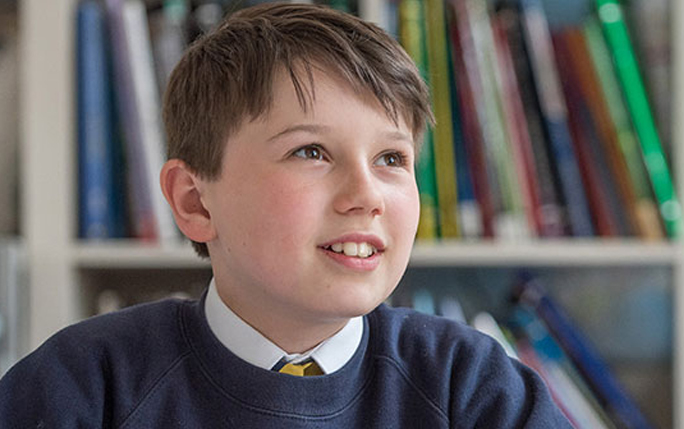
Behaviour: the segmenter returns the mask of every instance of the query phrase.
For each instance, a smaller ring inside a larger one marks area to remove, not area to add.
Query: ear
[[[205,243],[214,239],[216,234],[209,212],[204,205],[201,196],[201,180],[183,161],[176,159],[171,159],[164,164],[160,176],[160,184],[164,195],[172,210],[176,223],[185,236],[196,242]]]

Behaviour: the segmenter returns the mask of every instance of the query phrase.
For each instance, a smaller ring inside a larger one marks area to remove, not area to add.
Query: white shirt
[[[283,359],[289,363],[299,363],[310,358],[314,360],[325,374],[333,373],[343,367],[352,357],[360,344],[363,333],[363,321],[361,316],[350,319],[346,325],[334,335],[327,339],[311,350],[302,354],[288,354],[239,317],[223,302],[218,294],[214,278],[210,284],[205,303],[205,311],[208,323],[213,333],[224,346],[237,356],[247,362],[258,367],[269,370]]]

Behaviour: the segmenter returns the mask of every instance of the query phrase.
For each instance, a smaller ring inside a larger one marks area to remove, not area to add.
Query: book
[[[438,223],[438,212],[437,208],[438,200],[436,185],[432,129],[428,127],[425,132],[421,148],[416,163],[416,175],[419,191],[421,212],[417,235],[417,240],[428,241],[434,240],[439,236]],[[399,5],[400,23],[400,39],[404,48],[416,64],[424,79],[428,82],[426,35],[423,2],[416,0],[403,0]]]
[[[520,4],[523,18],[524,37],[530,61],[546,133],[561,187],[571,232],[576,236],[593,236],[593,229],[587,201],[568,127],[567,111],[557,71],[547,19],[540,0],[521,0]]]
[[[671,159],[672,153],[672,99],[673,48],[676,44],[675,39],[672,34],[674,3],[670,0],[632,0],[624,3],[627,24],[633,39],[635,53],[642,70],[646,89],[666,155]]]
[[[525,277],[518,286],[515,295],[520,302],[530,307],[539,317],[577,368],[605,411],[620,427],[633,428],[650,428],[650,424],[614,376],[607,365],[600,357],[589,342],[574,325],[568,317],[554,301],[547,295],[538,281]]]
[[[524,115],[531,144],[535,172],[538,179],[539,216],[541,220],[541,229],[538,234],[545,237],[556,237],[564,235],[567,229],[567,222],[564,208],[561,202],[558,181],[552,167],[552,161],[544,129],[539,102],[525,43],[519,7],[509,1],[498,3],[496,13],[496,19],[506,34],[506,39],[511,55],[521,103],[523,107]]]
[[[109,52],[106,31],[106,19],[104,10],[99,2],[92,0],[79,2],[76,15],[77,25],[76,67],[77,81],[77,111],[78,169],[78,205],[79,209],[78,236],[84,239],[100,239],[119,238],[124,235],[123,203],[120,199],[117,190],[117,176],[120,166],[117,162],[116,146],[120,142],[115,138],[111,75],[108,57]]]
[[[605,101],[611,121],[617,135],[617,142],[630,178],[630,183],[635,196],[637,222],[641,236],[646,239],[653,240],[664,238],[664,233],[658,210],[652,195],[649,181],[638,143],[615,72],[608,48],[597,18],[590,16],[583,24],[583,31],[592,63],[596,71],[599,82],[599,88]]]
[[[562,33],[561,37],[572,60],[572,67],[577,80],[579,92],[584,100],[589,114],[592,118],[599,145],[596,149],[598,153],[597,159],[602,159],[604,164],[602,171],[606,174],[602,181],[608,187],[611,194],[615,196],[614,203],[618,212],[618,224],[623,235],[630,235],[645,236],[638,221],[639,217],[636,197],[627,168],[625,160],[620,150],[617,133],[608,113],[608,108],[600,88],[600,83],[590,55],[584,34],[580,27],[572,27]]]
[[[574,56],[570,49],[567,38],[568,30],[553,35],[553,43],[562,87],[564,92],[568,110],[568,123],[577,156],[578,163],[591,213],[596,234],[605,237],[626,235],[625,228],[620,221],[624,217],[624,213],[618,205],[616,192],[613,188],[612,182],[604,155],[601,150],[596,124],[588,106],[588,99],[583,96],[582,85],[576,65],[583,60]]]
[[[450,2],[447,6],[449,36],[450,44],[454,86],[458,89],[455,94],[463,138],[462,142],[473,192],[480,214],[481,228],[481,236],[485,238],[494,238],[495,199],[498,203],[498,193],[494,191],[490,185],[490,181],[496,177],[493,165],[487,164],[482,133],[477,112],[477,107],[473,88],[479,88],[479,77],[471,61],[474,54],[474,47],[465,22],[467,18],[459,8],[463,7],[462,2]]]
[[[148,18],[156,78],[159,94],[164,93],[170,74],[182,55],[184,50],[188,43],[185,25],[188,19],[189,7],[186,0],[165,0],[161,8],[148,12]]]
[[[502,95],[499,90],[498,84],[501,80],[495,54],[495,50],[487,3],[477,0],[466,0],[464,9],[474,48],[474,58],[481,81],[480,90],[480,100],[478,112],[482,128],[488,162],[495,168],[498,185],[500,205],[496,211],[494,224],[496,236],[505,239],[518,239],[530,236],[527,220],[522,206],[519,180],[513,168],[510,137],[507,132],[502,113]]]
[[[467,132],[465,127],[461,110],[459,91],[460,89],[455,78],[455,62],[453,58],[454,53],[450,43],[447,50],[448,58],[449,81],[450,87],[452,120],[453,128],[453,151],[454,149],[457,192],[459,229],[461,239],[473,239],[482,237],[482,215],[479,203],[475,195],[472,178],[472,169],[468,159],[466,144]]]
[[[519,186],[522,203],[532,235],[539,236],[544,232],[538,177],[534,161],[533,147],[528,129],[512,56],[507,37],[505,18],[497,14],[491,20],[496,58],[496,65],[499,71],[497,82],[501,96],[502,109],[506,127],[510,138],[512,161],[516,176],[519,180]]]
[[[677,237],[681,233],[682,225],[682,218],[681,207],[675,192],[672,180],[662,146],[636,60],[620,3],[616,0],[596,0],[598,13],[615,66],[617,73],[635,129],[640,141],[642,153],[668,237]]]
[[[158,240],[157,226],[152,204],[152,192],[148,179],[147,164],[145,152],[143,145],[143,138],[139,112],[139,107],[136,102],[130,51],[126,37],[126,27],[123,14],[124,0],[105,0],[107,19],[112,56],[116,105],[125,148],[127,189],[129,190],[128,206],[132,237],[150,241]]]
[[[152,51],[146,9],[142,0],[125,0],[122,11],[125,36],[129,55],[134,100],[137,107],[138,122],[145,163],[144,170],[144,176],[150,196],[151,212],[154,217],[156,239],[161,242],[175,241],[179,236],[169,206],[167,205],[159,184],[159,175],[163,165],[166,150],[161,121],[161,103],[154,71]]]
[[[425,13],[427,41],[427,52],[429,71],[429,81],[432,91],[432,100],[436,123],[433,136],[435,173],[437,185],[437,200],[439,213],[438,218],[440,234],[443,238],[459,237],[458,204],[455,165],[455,159],[453,147],[453,131],[447,48],[444,4],[442,0],[425,0]]]

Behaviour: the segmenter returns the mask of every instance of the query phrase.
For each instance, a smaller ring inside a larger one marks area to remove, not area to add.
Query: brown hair
[[[230,16],[215,30],[197,40],[186,52],[172,73],[164,96],[163,115],[168,141],[167,157],[183,160],[191,170],[207,181],[220,177],[224,145],[245,120],[254,119],[267,112],[272,103],[272,87],[275,74],[282,66],[289,73],[302,108],[307,109],[314,97],[312,67],[321,67],[337,73],[359,93],[369,92],[375,97],[391,119],[396,122],[400,115],[412,130],[415,143],[420,143],[428,121],[433,122],[428,89],[413,62],[396,41],[379,28],[356,17],[318,4],[267,3],[238,11]],[[208,251],[205,244],[192,242],[199,256],[208,257]]]

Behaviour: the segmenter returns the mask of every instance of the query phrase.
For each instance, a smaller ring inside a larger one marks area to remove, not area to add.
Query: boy
[[[238,12],[188,50],[171,77],[163,104],[170,157],[161,174],[161,185],[179,226],[201,255],[210,257],[214,278],[199,302],[166,300],[95,318],[63,330],[9,372],[0,384],[0,425],[4,427],[159,427],[210,428],[329,427],[333,428],[564,427],[570,426],[552,402],[543,384],[530,370],[508,359],[494,341],[458,324],[406,310],[393,310],[381,304],[392,292],[406,268],[418,222],[419,208],[413,165],[426,120],[431,118],[427,90],[413,64],[396,42],[375,27],[350,16],[314,5],[267,4]]]

